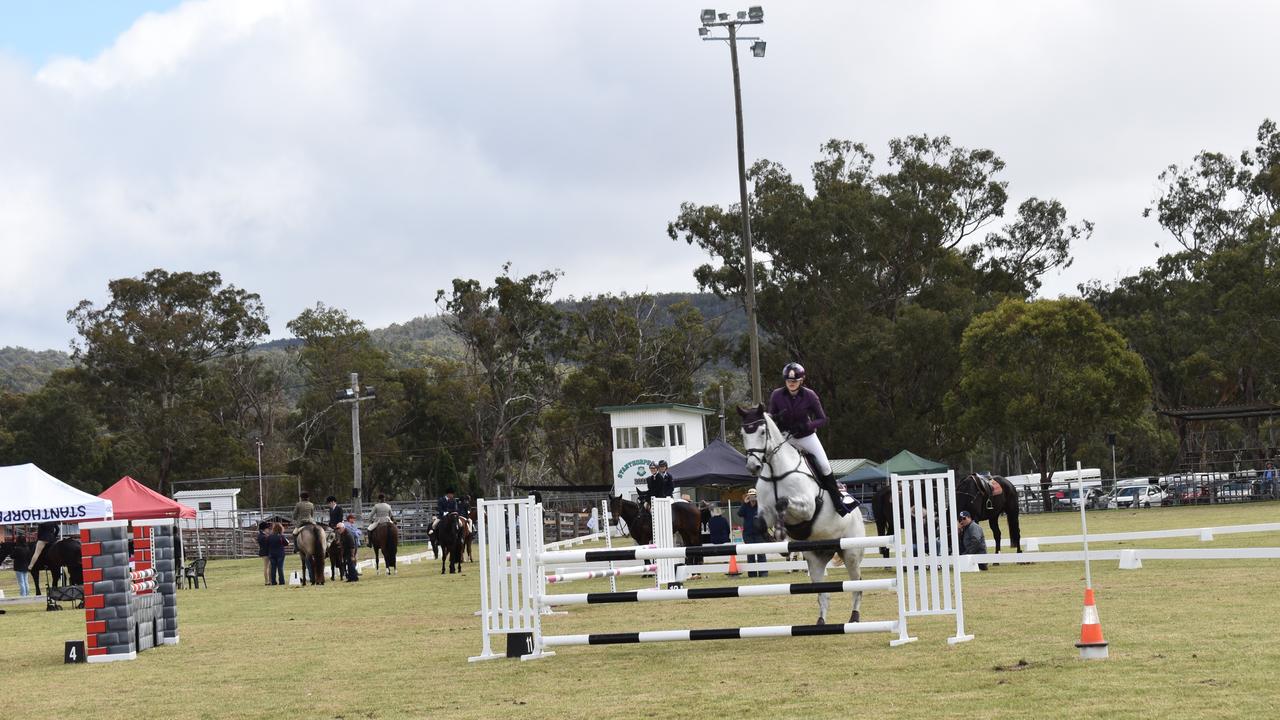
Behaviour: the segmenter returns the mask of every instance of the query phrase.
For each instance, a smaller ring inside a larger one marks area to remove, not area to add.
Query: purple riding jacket
[[[826,425],[828,421],[820,400],[816,393],[803,385],[794,396],[785,388],[775,389],[769,399],[768,411],[779,428],[787,432],[794,437],[803,437],[813,434],[817,429]]]

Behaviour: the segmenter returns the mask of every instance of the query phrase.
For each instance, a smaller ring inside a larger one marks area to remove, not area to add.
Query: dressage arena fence
[[[916,640],[908,632],[908,617],[953,615],[957,633],[947,643],[971,640],[964,632],[954,472],[927,475],[891,476],[892,504],[897,517],[902,507],[913,507],[912,522],[903,523],[889,536],[672,547],[669,504],[655,498],[655,546],[575,550],[548,550],[543,543],[541,508],[530,498],[479,501],[478,531],[481,542],[481,594],[482,650],[472,661],[511,657],[532,659],[553,655],[557,646],[828,635],[883,632],[897,635],[889,643],[895,646]],[[699,600],[888,590],[896,592],[898,616],[892,620],[816,625],[769,625],[733,628],[692,629],[564,635],[544,635],[542,621],[554,606],[660,601]],[[674,561],[715,557],[815,551],[863,550],[880,547],[895,549],[894,577],[888,579],[697,588],[681,588]],[[598,593],[551,594],[546,590],[550,577],[545,569],[557,563],[584,563],[638,561],[657,566],[658,587],[652,590]],[[495,651],[496,641],[505,635],[506,646]],[[671,561],[672,571],[664,572],[663,561]]]
[[[82,523],[80,527],[86,620],[86,660],[91,663],[136,659],[136,653],[160,645],[176,645],[179,641],[177,615],[174,546],[174,521],[170,519],[156,520],[133,520],[131,534],[129,521],[103,521]],[[133,553],[129,552],[130,536],[134,545]]]

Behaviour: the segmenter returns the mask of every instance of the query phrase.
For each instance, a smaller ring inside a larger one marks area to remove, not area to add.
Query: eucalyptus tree
[[[135,449],[131,473],[156,481],[159,491],[168,493],[170,479],[178,472],[204,473],[208,468],[223,464],[226,447],[210,414],[205,384],[216,362],[243,354],[270,331],[259,295],[223,283],[218,272],[175,272],[153,269],[141,277],[110,280],[108,287],[112,299],[102,308],[83,300],[67,316],[81,337],[73,343],[73,359],[82,366],[85,380],[100,402],[102,415],[116,442]]]
[[[1006,183],[999,178],[1005,164],[992,150],[959,148],[946,137],[911,136],[890,142],[886,166],[880,169],[864,145],[832,140],[812,168],[812,192],[775,162],[759,161],[752,168],[751,216],[759,261],[754,272],[764,368],[780,368],[788,360],[800,360],[833,419],[828,447],[838,454],[885,457],[908,445],[923,452],[952,457],[968,448],[946,427],[941,400],[957,379],[959,339],[972,317],[1008,297],[1023,299],[1034,293],[1043,274],[1070,262],[1070,244],[1090,235],[1090,223],[1068,223],[1066,210],[1057,201],[1029,198],[1010,222],[998,227],[1009,199]],[[737,208],[684,204],[668,235],[702,247],[713,260],[694,271],[700,286],[722,297],[741,296],[745,290]]]

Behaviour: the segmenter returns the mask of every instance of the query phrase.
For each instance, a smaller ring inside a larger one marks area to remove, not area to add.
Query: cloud
[[[731,80],[725,46],[697,40],[697,9],[677,1],[622,5],[563,0],[537,3],[305,2],[301,0],[218,0],[143,16],[96,58],[59,58],[35,69],[0,55],[0,158],[0,343],[63,348],[72,334],[64,313],[84,297],[103,303],[107,281],[151,269],[221,271],[225,281],[262,294],[278,336],[287,320],[320,299],[376,326],[435,311],[434,292],[459,276],[490,280],[509,259],[519,274],[562,268],[562,294],[695,288],[690,270],[705,259],[664,234],[681,201],[732,204],[737,196]],[[1161,167],[1207,147],[1233,152],[1247,145],[1266,111],[1268,74],[1280,58],[1266,34],[1278,11],[1270,7],[1116,4],[1090,3],[775,4],[766,8],[767,59],[741,58],[748,158],[777,159],[803,180],[821,142],[833,137],[865,141],[882,156],[886,139],[915,131],[952,135],[958,144],[991,147],[1008,159],[1012,196],[1060,197],[1073,215],[1098,221],[1098,239],[1079,249],[1075,267],[1046,284],[1053,294],[1084,278],[1112,279],[1154,259],[1159,230],[1139,216]]]

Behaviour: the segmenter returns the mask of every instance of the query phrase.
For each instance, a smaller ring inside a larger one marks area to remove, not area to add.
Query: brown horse
[[[325,530],[320,526],[313,523],[305,525],[300,529],[296,538],[297,547],[301,556],[303,569],[301,576],[302,585],[306,585],[309,574],[314,585],[323,585],[325,581],[324,563],[328,545]]]
[[[628,533],[638,545],[647,545],[653,543],[653,531],[651,514],[638,503],[610,495],[610,513],[626,522]],[[679,537],[683,546],[688,547],[702,546],[701,528],[701,513],[697,507],[688,501],[679,500],[672,504],[672,529]],[[689,564],[701,564],[701,558],[689,558]]]
[[[380,555],[385,557],[388,575],[394,575],[397,571],[396,557],[399,539],[397,526],[391,522],[381,522],[370,534],[370,544],[374,551],[375,567],[375,574],[378,574]]]

